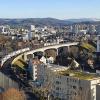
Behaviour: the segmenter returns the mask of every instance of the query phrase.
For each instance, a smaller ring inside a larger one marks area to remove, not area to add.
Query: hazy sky
[[[100,18],[100,0],[0,0],[0,18],[34,18],[39,17],[37,18],[46,17],[50,17],[63,19],[76,18]]]

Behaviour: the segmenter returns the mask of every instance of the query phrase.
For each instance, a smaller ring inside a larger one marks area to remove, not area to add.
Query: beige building
[[[97,90],[96,88],[97,86],[100,82],[100,77],[95,74],[94,74],[83,72],[70,70],[69,68],[55,65],[49,65],[46,70],[47,76],[45,80],[46,83],[50,85],[48,85],[48,89],[50,93],[51,94],[52,94],[54,98],[60,98],[62,100],[98,100],[95,98],[99,98],[96,96],[98,96],[96,92]]]

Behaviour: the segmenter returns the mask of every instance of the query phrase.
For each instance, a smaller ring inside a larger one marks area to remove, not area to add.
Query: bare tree
[[[4,99],[0,99],[1,100],[26,100],[24,92],[18,90],[13,88],[9,89],[5,92],[2,94],[3,98]]]

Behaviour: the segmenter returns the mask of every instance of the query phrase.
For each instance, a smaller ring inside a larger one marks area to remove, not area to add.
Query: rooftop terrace
[[[83,72],[83,71],[72,70],[68,67],[61,66],[57,65],[54,65],[50,64],[48,68],[55,73],[58,74],[66,76],[69,76],[74,78],[78,78],[84,80],[94,80],[100,78],[100,75],[98,75],[94,73]]]
[[[65,76],[68,76],[81,79],[84,80],[93,80],[99,78],[100,78],[100,76],[97,75],[93,73],[82,72],[80,71],[76,71],[68,69],[69,70],[60,71],[56,72],[58,73]]]

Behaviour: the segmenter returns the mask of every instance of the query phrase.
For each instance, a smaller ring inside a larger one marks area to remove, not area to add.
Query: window
[[[69,90],[67,90],[67,94],[69,94]]]
[[[56,77],[61,79],[61,76],[58,76]]]
[[[60,94],[56,92],[56,96],[58,97],[59,95]]]
[[[78,89],[82,91],[82,87],[78,87],[80,88]]]
[[[61,88],[57,87],[56,86],[56,90],[59,90]]]
[[[76,89],[76,86],[73,86],[73,89]]]
[[[72,85],[70,85],[70,88],[72,88]]]
[[[75,97],[77,95],[76,91],[75,93]]]
[[[67,77],[67,82],[69,82],[69,79]]]
[[[56,81],[57,86],[58,84],[62,84],[60,83],[62,82]]]
[[[72,97],[70,97],[70,100],[72,100]]]
[[[67,96],[67,100],[69,100],[69,96]]]
[[[100,40],[100,36],[98,36],[99,41]]]

